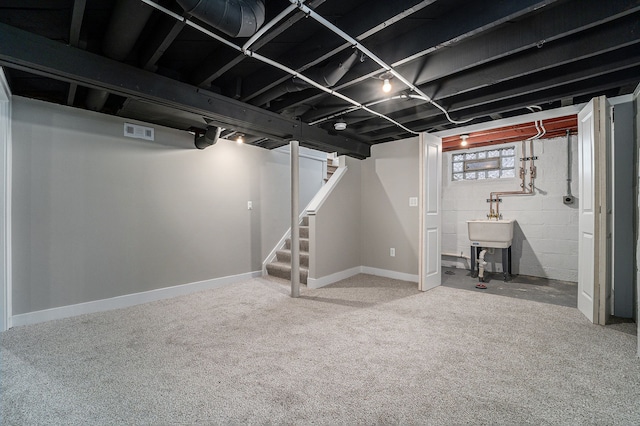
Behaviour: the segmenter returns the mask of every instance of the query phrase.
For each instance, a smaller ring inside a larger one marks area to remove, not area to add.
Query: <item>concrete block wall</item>
[[[578,266],[578,198],[572,206],[563,205],[563,196],[567,191],[567,140],[563,137],[534,141],[537,169],[536,194],[532,196],[503,196],[500,211],[505,219],[516,219],[512,249],[512,268],[514,273],[577,282]],[[486,218],[490,205],[486,202],[492,191],[520,190],[518,178],[486,181],[451,182],[451,157],[454,152],[446,152],[443,157],[443,253],[471,255],[466,220]],[[577,197],[578,185],[577,137],[571,136],[572,160],[572,194]],[[487,255],[488,271],[502,271],[501,252],[497,248],[494,254]],[[468,260],[443,255],[443,265],[469,269],[470,265]],[[521,158],[521,142],[494,146],[499,148],[513,146],[518,149],[517,160]]]

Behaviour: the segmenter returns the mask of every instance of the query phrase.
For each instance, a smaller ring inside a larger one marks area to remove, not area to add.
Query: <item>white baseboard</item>
[[[105,299],[37,311],[12,316],[11,321],[13,327],[33,324],[85,314],[93,313],[122,308],[188,294],[203,290],[216,288],[262,276],[262,271],[253,271],[253,272],[223,277],[202,281],[131,294]]]
[[[307,278],[307,288],[320,288],[333,283],[350,277],[358,274],[362,272],[362,268],[363,267],[360,266],[352,268],[332,274],[319,278]]]
[[[416,284],[419,280],[418,274],[411,274],[388,270],[364,266],[362,266],[362,273],[384,277],[394,279],[405,281],[416,282]]]
[[[411,274],[388,270],[364,266],[359,266],[342,271],[319,278],[308,278],[307,283],[307,288],[320,288],[361,273],[379,276],[403,281],[418,282],[419,278],[417,274]]]

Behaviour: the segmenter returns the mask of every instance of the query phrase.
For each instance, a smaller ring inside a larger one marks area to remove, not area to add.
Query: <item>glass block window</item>
[[[452,155],[452,181],[485,180],[507,178],[512,178],[516,176],[516,149],[513,147],[485,150]]]

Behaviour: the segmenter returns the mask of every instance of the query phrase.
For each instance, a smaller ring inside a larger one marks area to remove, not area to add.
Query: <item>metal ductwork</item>
[[[146,4],[138,0],[133,1],[129,0],[118,0],[114,7],[107,30],[103,38],[102,49],[104,55],[112,59],[119,61],[124,61],[133,48],[152,13],[154,9]],[[103,91],[96,89],[90,89],[87,95],[85,102],[88,109],[99,111],[103,108],[108,98],[108,92]]]
[[[222,128],[218,127],[208,127],[205,133],[202,135],[195,134],[195,138],[194,143],[196,147],[201,150],[213,145],[217,142],[221,134]]]
[[[355,50],[343,61],[333,61],[318,69],[311,70],[306,76],[318,83],[328,87],[335,86],[358,61],[360,54],[359,50]],[[288,93],[292,93],[304,90],[313,86],[303,80],[293,77],[285,82],[269,90],[249,102],[254,105],[261,106]]]
[[[265,18],[265,9],[264,0],[177,0],[177,2],[185,11],[222,32],[232,37],[249,37],[255,34],[264,22]]]

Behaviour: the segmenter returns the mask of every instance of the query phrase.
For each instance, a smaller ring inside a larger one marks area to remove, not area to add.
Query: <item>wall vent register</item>
[[[143,139],[153,141],[154,139],[154,129],[150,127],[147,127],[130,123],[124,123],[124,136],[128,137],[135,138]]]
[[[514,147],[507,147],[503,148],[461,153],[454,153],[452,156],[452,181],[479,180],[510,178],[516,177],[515,170],[515,160],[516,151]]]

